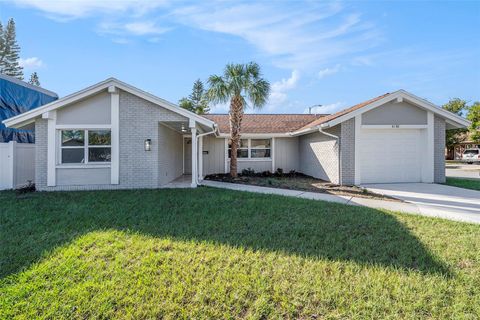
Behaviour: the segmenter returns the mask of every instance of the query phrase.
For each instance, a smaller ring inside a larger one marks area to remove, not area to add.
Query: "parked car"
[[[473,148],[471,149],[467,149],[463,152],[462,157],[462,161],[469,163],[467,164],[472,164],[475,162],[480,162],[480,148]]]

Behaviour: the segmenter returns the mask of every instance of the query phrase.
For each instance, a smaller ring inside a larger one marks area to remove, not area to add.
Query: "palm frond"
[[[221,76],[215,75],[211,75],[208,80],[209,88],[206,94],[208,101],[214,103],[226,103],[230,96],[227,84]]]
[[[250,100],[253,108],[261,108],[267,103],[270,92],[270,86],[269,82],[262,78],[260,78],[250,84],[250,85],[246,90],[248,100]]]

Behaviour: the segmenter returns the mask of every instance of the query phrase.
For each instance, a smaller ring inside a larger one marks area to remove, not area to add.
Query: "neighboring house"
[[[38,190],[114,189],[123,188],[155,188],[164,185],[185,174],[192,174],[192,188],[208,174],[229,172],[228,115],[197,115],[164,100],[115,79],[111,78],[41,107],[4,121],[7,126],[18,128],[35,124],[36,138],[36,185]],[[384,183],[393,182],[445,182],[444,154],[446,129],[467,127],[469,122],[403,90],[399,90],[370,100],[329,116],[303,115],[246,115],[242,128],[242,139],[239,151],[239,169],[252,168],[257,171],[274,171],[279,167],[285,172],[292,170],[339,184]]]
[[[446,150],[446,159],[449,160],[458,160],[462,159],[463,152],[467,149],[474,148],[480,148],[480,141],[474,141],[472,137],[472,133],[470,132],[466,132],[468,133],[463,134],[460,140],[464,140],[463,141],[457,144],[455,144],[451,150]]]
[[[39,87],[30,84],[13,77],[2,74],[0,74],[0,121],[23,113],[58,99],[57,94]],[[33,127],[27,127],[21,130],[17,129],[7,128],[0,122],[0,143],[4,142],[14,141],[24,143],[34,143]]]

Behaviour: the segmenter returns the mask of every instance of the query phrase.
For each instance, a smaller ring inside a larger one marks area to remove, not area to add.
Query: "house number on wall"
[[[400,128],[400,125],[392,125],[392,128]]]

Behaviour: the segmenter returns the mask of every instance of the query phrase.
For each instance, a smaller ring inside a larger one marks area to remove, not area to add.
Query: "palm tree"
[[[237,149],[239,145],[241,132],[241,124],[243,117],[244,111],[248,105],[247,102],[250,102],[252,108],[261,108],[266,104],[270,90],[270,86],[269,82],[262,78],[259,65],[253,62],[246,64],[227,64],[225,68],[222,76],[214,75],[210,76],[208,80],[209,88],[207,92],[207,96],[210,101],[214,103],[226,103],[230,100],[230,108],[229,112],[230,128],[231,155],[230,166],[230,174],[233,178],[237,176]]]

